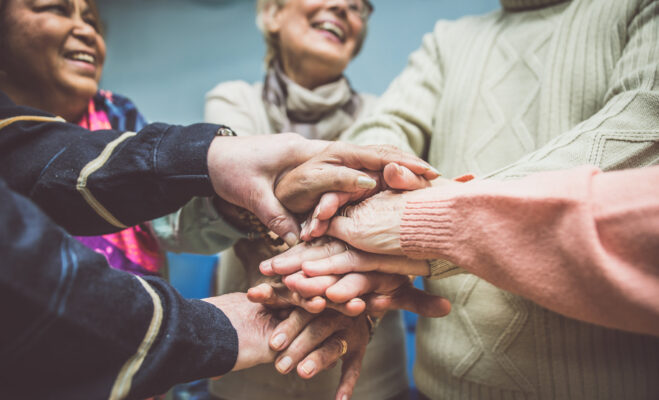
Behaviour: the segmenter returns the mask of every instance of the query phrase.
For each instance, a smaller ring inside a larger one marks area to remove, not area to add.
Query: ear
[[[281,28],[281,14],[282,8],[279,7],[275,2],[271,2],[266,8],[263,12],[263,20],[264,26],[267,32],[272,35],[276,35]]]

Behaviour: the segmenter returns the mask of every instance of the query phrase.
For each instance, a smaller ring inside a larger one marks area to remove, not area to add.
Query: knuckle
[[[286,216],[282,215],[278,215],[269,219],[265,225],[271,230],[275,231],[279,228],[283,228],[287,221],[288,221]]]

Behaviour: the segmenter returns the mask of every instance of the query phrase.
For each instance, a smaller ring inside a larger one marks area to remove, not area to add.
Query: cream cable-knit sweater
[[[659,0],[577,0],[562,2],[547,0],[502,0],[503,10],[452,22],[439,21],[433,32],[424,37],[422,47],[411,56],[408,65],[383,96],[373,116],[346,133],[345,138],[361,144],[389,142],[427,156],[430,162],[448,177],[469,173],[501,179],[592,163],[604,171],[655,164],[659,161]],[[451,315],[441,319],[421,319],[417,329],[417,362],[414,375],[421,392],[434,399],[483,399],[496,398],[659,399],[659,339],[595,326],[558,315],[525,299],[499,289],[473,275],[460,275],[437,281],[426,281],[427,290],[449,297],[453,304]]]

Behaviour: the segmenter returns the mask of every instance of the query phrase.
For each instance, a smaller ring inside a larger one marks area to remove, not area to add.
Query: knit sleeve
[[[659,167],[602,173],[591,167],[582,167],[575,170],[535,174],[522,179],[499,182],[491,180],[426,189],[415,194],[408,201],[401,224],[401,244],[406,254],[416,258],[441,258],[449,261],[503,289],[525,297],[547,308],[570,317],[619,329],[659,335],[659,266]]]
[[[587,164],[595,165],[605,171],[656,164],[659,139],[659,47],[656,42],[659,35],[659,2],[646,0],[624,3],[627,12],[625,26],[617,26],[617,42],[611,46],[622,46],[621,55],[617,60],[612,60],[615,64],[601,108],[594,115],[562,133],[545,145],[514,163],[494,172],[489,176],[501,179],[521,177],[534,172],[553,170]],[[568,83],[555,81],[556,93],[560,92],[560,86]],[[592,75],[597,71],[589,71]]]
[[[434,111],[442,96],[443,81],[438,38],[444,22],[440,21],[436,26],[435,31],[424,36],[421,48],[416,51],[410,56],[408,64],[401,74],[393,81],[385,93],[379,100],[375,108],[373,117],[366,118],[356,124],[342,135],[340,139],[361,145],[380,144],[390,144],[418,155],[423,156],[426,151],[428,140],[432,133]]]

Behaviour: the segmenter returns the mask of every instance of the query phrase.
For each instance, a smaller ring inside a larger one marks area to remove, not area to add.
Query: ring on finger
[[[342,356],[346,354],[348,349],[348,344],[346,340],[342,338],[340,338],[338,339],[341,346],[340,356]]]

